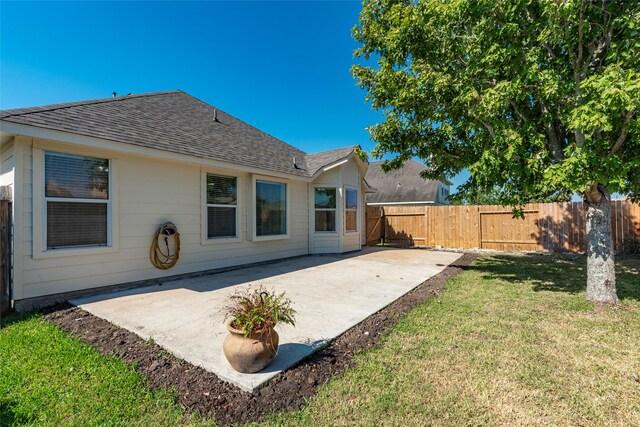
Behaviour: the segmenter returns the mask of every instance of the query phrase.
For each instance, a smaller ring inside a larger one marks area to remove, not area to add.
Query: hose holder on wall
[[[164,270],[172,268],[177,262],[179,258],[180,248],[180,236],[175,225],[171,222],[167,222],[160,227],[156,232],[153,238],[150,251],[150,258],[152,263],[156,268]],[[174,239],[174,247],[173,254],[171,250],[170,239]]]

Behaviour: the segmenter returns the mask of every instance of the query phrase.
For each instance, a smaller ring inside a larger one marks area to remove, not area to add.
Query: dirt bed
[[[385,308],[369,317],[334,340],[330,344],[274,378],[262,388],[252,393],[245,392],[234,386],[219,379],[216,375],[173,356],[154,343],[146,342],[138,336],[78,308],[67,306],[57,308],[46,315],[46,319],[93,346],[102,353],[114,355],[128,362],[135,362],[139,372],[146,375],[150,388],[162,387],[174,389],[180,402],[190,411],[196,411],[205,416],[214,418],[219,425],[223,426],[257,421],[274,412],[296,410],[302,407],[306,399],[315,393],[317,387],[327,382],[333,376],[353,365],[355,353],[376,346],[387,328],[394,325],[405,314],[419,304],[443,291],[446,280],[460,273],[478,256],[474,254],[465,254],[439,274],[429,279]]]

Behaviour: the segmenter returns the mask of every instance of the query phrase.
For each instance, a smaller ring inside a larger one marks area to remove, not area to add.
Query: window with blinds
[[[320,187],[315,188],[314,195],[315,223],[315,232],[336,232],[336,188],[331,188]]]
[[[90,246],[105,246],[109,245],[108,227],[110,211],[109,160],[52,152],[45,152],[44,174],[45,178],[45,199],[46,245],[47,249]]]
[[[348,232],[352,232],[357,231],[358,215],[358,191],[355,189],[345,188],[345,230]]]
[[[233,238],[238,237],[237,224],[237,178],[235,177],[211,174],[207,174],[206,182],[207,214],[207,239],[226,238]]]
[[[286,224],[287,218],[287,184],[283,183],[266,181],[256,181],[256,236],[270,236],[287,235],[287,229]]]

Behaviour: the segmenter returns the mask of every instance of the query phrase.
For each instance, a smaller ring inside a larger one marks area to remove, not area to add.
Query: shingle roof
[[[298,149],[182,91],[168,91],[116,97],[36,107],[0,111],[0,120],[9,122],[74,133],[113,141],[171,152],[301,176],[312,176],[326,159],[335,158],[334,151],[309,155]],[[215,113],[219,121],[214,121]],[[309,157],[311,165],[306,164]]]
[[[314,171],[312,174],[318,171],[319,169],[329,165],[338,161],[348,156],[354,151],[354,147],[347,147],[343,148],[320,152],[312,154],[307,155],[306,160],[307,167],[310,171]]]
[[[371,162],[368,169],[365,179],[372,187],[376,189],[375,193],[367,194],[366,199],[367,203],[396,203],[419,202],[432,202],[436,200],[438,190],[440,181],[432,180],[426,180],[420,177],[420,173],[427,168],[413,160],[409,160],[404,165],[402,169],[391,171],[385,174],[381,169],[382,162]]]

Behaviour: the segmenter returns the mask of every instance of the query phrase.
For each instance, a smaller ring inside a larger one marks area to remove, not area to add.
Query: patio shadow
[[[320,347],[314,344],[288,343],[284,343],[279,346],[277,355],[270,365],[269,365],[259,373],[268,373],[279,372],[292,367],[300,363],[303,359],[319,349]],[[296,361],[294,364],[291,363],[292,359]]]

